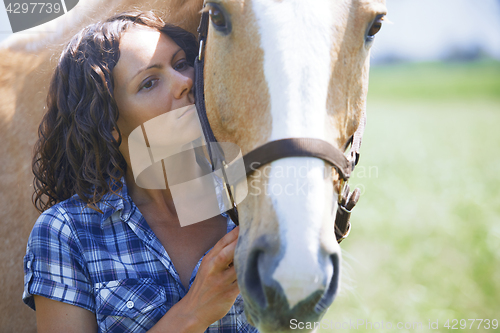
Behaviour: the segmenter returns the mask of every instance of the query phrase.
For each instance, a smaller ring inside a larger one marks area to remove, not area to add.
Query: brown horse
[[[269,141],[292,137],[306,137],[322,139],[340,148],[355,131],[365,110],[368,78],[370,44],[380,18],[385,12],[385,0],[320,0],[310,1],[286,0],[207,0],[212,13],[205,56],[205,90],[208,117],[217,140],[236,143],[244,154]],[[336,242],[333,223],[336,209],[337,188],[331,177],[325,177],[330,167],[317,158],[285,158],[273,162],[254,172],[248,180],[250,187],[249,196],[238,206],[241,228],[234,260],[248,319],[263,332],[289,331],[293,320],[300,322],[319,320],[333,300],[338,286],[340,250]],[[6,331],[25,332],[35,331],[34,313],[21,303],[23,281],[22,260],[28,235],[38,215],[31,203],[32,185],[31,156],[39,122],[43,113],[49,79],[63,45],[77,31],[86,25],[132,7],[163,12],[163,19],[195,33],[203,0],[140,1],[136,0],[81,0],[75,8],[63,17],[46,25],[47,32],[10,39],[0,51],[0,133],[3,144],[1,150],[1,191],[2,207],[0,221],[3,233],[0,249],[3,299],[0,308],[0,327]]]

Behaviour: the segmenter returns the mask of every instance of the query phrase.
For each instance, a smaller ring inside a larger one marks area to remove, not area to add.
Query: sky
[[[388,18],[391,23],[386,23],[377,37],[372,50],[372,61],[376,63],[393,59],[415,61],[431,61],[460,56],[465,57],[480,53],[496,58],[500,60],[500,0],[386,0],[389,13]],[[0,1],[0,42],[12,33],[5,8]]]
[[[387,0],[388,13],[387,20],[393,23],[386,23],[376,38],[372,51],[372,62],[382,61],[390,58],[417,61],[430,61],[450,58],[453,54],[466,55],[480,50],[490,56],[500,60],[500,0]]]

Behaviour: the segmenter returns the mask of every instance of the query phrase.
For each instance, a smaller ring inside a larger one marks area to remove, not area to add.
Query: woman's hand
[[[198,271],[195,279],[188,293],[181,301],[191,310],[197,321],[206,329],[209,325],[223,317],[230,309],[239,293],[235,269],[233,263],[235,249],[239,232],[239,227],[236,227],[217,242],[213,248],[204,257]]]
[[[239,293],[235,269],[233,265],[234,252],[239,232],[239,227],[237,227],[220,239],[211,250],[207,253],[203,259],[193,283],[186,296],[173,306],[149,332],[176,333],[195,333],[204,332],[209,325],[223,317],[230,309]]]

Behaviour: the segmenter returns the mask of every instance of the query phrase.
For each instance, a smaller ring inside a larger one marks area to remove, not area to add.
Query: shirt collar
[[[96,204],[97,208],[101,210],[104,214],[101,214],[101,223],[105,223],[109,218],[110,216],[119,211],[121,220],[127,222],[132,214],[134,210],[133,203],[128,193],[127,185],[126,185],[124,177],[120,179],[123,185],[120,190],[116,184],[112,185],[112,190],[103,196],[101,200]]]
[[[140,224],[140,217],[132,218],[137,211],[137,207],[136,207],[128,193],[128,189],[124,177],[119,180],[121,180],[123,187],[119,190],[117,185],[113,185],[112,189],[116,193],[108,192],[96,205],[103,213],[101,216],[101,223],[111,222],[110,216],[116,212],[120,212],[120,219],[124,222],[135,221],[136,224]],[[227,213],[222,213],[221,215],[227,218],[227,232],[229,232],[237,226],[230,218]]]

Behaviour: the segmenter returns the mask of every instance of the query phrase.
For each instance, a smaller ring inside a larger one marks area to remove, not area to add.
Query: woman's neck
[[[192,148],[179,155],[176,155],[180,157],[175,159],[175,164],[171,162],[169,166],[169,159],[159,161],[163,170],[163,176],[155,181],[160,182],[165,182],[157,187],[164,187],[164,189],[149,189],[137,185],[129,160],[126,176],[125,177],[129,195],[138,207],[146,207],[161,212],[167,216],[177,220],[177,214],[175,209],[174,200],[167,179],[171,179],[179,178],[181,172],[189,178],[193,179],[203,175],[203,171],[196,161],[196,157]],[[158,169],[161,166],[157,165]]]

